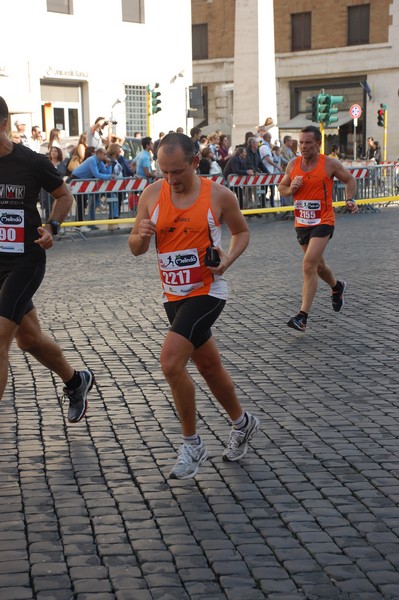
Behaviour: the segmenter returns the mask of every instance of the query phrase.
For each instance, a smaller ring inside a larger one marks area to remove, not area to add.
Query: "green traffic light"
[[[326,94],[319,94],[317,97],[317,111],[316,118],[317,122],[322,123],[320,122],[325,122],[326,117],[328,116],[329,96]]]
[[[338,117],[332,115],[338,114],[339,108],[333,105],[343,103],[343,96],[333,95],[327,95],[327,112],[324,119],[324,124],[327,126],[333,123],[338,122]]]
[[[161,92],[157,91],[154,90],[156,89],[151,89],[151,113],[154,114],[158,113],[162,110],[160,106],[159,105],[161,104],[161,100],[158,98],[161,96]],[[159,88],[159,83],[155,83],[155,84],[154,88]]]
[[[342,95],[338,96],[330,95],[330,101],[331,105],[338,104],[342,103],[344,98]]]
[[[306,119],[310,120],[313,122],[318,122],[317,119],[317,96],[310,96],[306,98],[306,103],[312,105],[308,108],[312,111],[306,114]]]

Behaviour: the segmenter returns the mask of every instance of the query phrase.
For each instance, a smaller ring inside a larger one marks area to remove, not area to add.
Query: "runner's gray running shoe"
[[[260,423],[259,419],[254,416],[247,413],[248,417],[248,426],[243,430],[236,429],[232,427],[229,438],[228,444],[222,455],[223,460],[228,461],[236,461],[242,458],[248,452],[248,443],[259,429]]]
[[[180,446],[178,453],[178,458],[169,475],[170,479],[186,479],[194,477],[197,473],[201,464],[207,459],[207,451],[202,439],[199,445],[195,445],[184,443]]]
[[[93,372],[88,369],[86,370],[78,371],[81,378],[81,385],[77,388],[73,390],[69,390],[65,387],[63,390],[65,399],[69,399],[68,421],[74,423],[79,422],[84,416],[87,410],[88,404],[87,396],[95,381]]]
[[[335,312],[339,312],[344,305],[344,298],[347,287],[346,281],[344,281],[340,282],[342,287],[342,289],[336,292],[332,291],[332,305],[333,309]]]

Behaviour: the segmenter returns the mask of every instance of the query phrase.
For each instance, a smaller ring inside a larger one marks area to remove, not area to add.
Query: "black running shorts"
[[[45,272],[45,263],[41,263],[33,266],[16,267],[10,270],[0,270],[0,316],[8,319],[19,325],[25,315],[34,308],[32,298],[42,282]]]
[[[168,302],[164,304],[167,315],[171,326],[170,330],[181,335],[191,342],[196,349],[203,345],[212,336],[211,327],[219,316],[224,308],[226,301],[207,295],[201,295],[176,301]]]
[[[297,239],[300,245],[306,245],[312,237],[318,237],[322,238],[327,236],[331,239],[333,236],[334,226],[328,225],[314,225],[316,226],[302,227],[297,227],[295,228],[297,236]]]

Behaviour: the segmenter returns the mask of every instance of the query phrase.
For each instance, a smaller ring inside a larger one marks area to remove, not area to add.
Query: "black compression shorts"
[[[221,313],[225,305],[226,301],[207,295],[201,295],[176,301],[168,302],[164,304],[167,315],[171,326],[170,330],[181,335],[191,342],[196,349],[203,345],[212,336],[211,327]]]
[[[41,263],[31,266],[18,267],[8,270],[4,269],[0,271],[0,316],[8,319],[19,325],[25,315],[34,308],[32,298],[42,282],[45,272],[45,263]]]
[[[334,226],[330,225],[314,225],[316,226],[302,227],[297,227],[295,228],[297,236],[297,239],[300,245],[308,244],[312,237],[327,237],[332,238],[334,230]]]

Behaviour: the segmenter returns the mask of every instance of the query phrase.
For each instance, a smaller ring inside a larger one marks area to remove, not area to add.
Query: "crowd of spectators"
[[[150,136],[143,137],[140,132],[135,132],[134,137],[141,142],[142,149],[129,163],[124,157],[126,148],[124,144],[125,140],[113,134],[113,124],[100,115],[86,131],[81,133],[76,144],[72,146],[66,146],[61,137],[61,132],[56,128],[51,129],[45,139],[39,126],[33,126],[28,136],[26,132],[26,124],[19,119],[14,122],[15,129],[10,133],[10,139],[15,143],[21,143],[36,152],[45,153],[59,173],[68,183],[74,179],[105,179],[138,176],[146,179],[150,182],[162,175],[157,160],[157,148],[165,133],[161,132],[154,142]],[[219,129],[207,135],[198,127],[193,127],[189,132],[200,158],[198,170],[199,175],[222,175],[226,180],[229,175],[254,175],[258,173],[266,173],[271,174],[284,172],[286,165],[296,155],[292,150],[292,137],[285,136],[283,142],[273,141],[269,133],[272,122],[266,126],[260,126],[254,131],[247,132],[242,143],[233,148],[227,135]],[[108,219],[117,219],[120,215],[125,194],[121,192],[100,196],[96,194],[76,195],[76,221],[84,221],[86,210],[88,221],[94,221],[98,210],[108,210]],[[45,219],[49,215],[53,200],[48,193],[42,192],[40,199]],[[265,192],[261,198],[261,206],[266,206],[267,199],[273,207],[275,186],[269,186],[269,198]],[[83,229],[98,229],[97,225],[92,224]],[[291,198],[282,199],[282,204],[290,204]],[[109,229],[120,229],[116,224],[110,224]],[[177,127],[176,132],[184,133],[183,127]],[[242,205],[242,197],[238,199]]]

